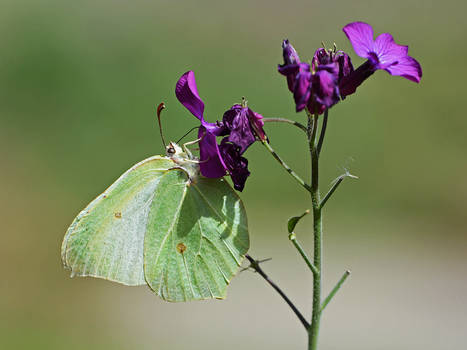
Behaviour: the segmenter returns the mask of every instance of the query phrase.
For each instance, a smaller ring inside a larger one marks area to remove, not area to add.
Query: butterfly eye
[[[169,146],[167,149],[167,153],[170,154],[175,154],[175,148],[173,146]]]

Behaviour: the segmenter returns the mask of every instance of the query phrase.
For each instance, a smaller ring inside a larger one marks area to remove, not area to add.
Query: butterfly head
[[[199,160],[193,156],[189,150],[184,146],[183,148],[171,141],[166,147],[166,155],[175,163],[181,168],[187,172],[192,183],[197,181],[196,180],[200,174]]]
[[[187,158],[187,155],[180,146],[173,142],[170,142],[166,147],[166,155],[171,158],[178,157]]]

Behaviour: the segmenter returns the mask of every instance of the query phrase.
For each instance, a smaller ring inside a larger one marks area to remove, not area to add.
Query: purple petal
[[[326,106],[320,103],[313,99],[310,99],[308,105],[308,110],[314,114],[318,114],[319,115],[323,114],[326,109]]]
[[[339,91],[337,83],[338,73],[338,66],[335,62],[335,64],[323,65],[319,66],[320,70],[313,75],[312,80],[312,91],[315,98],[317,102],[323,105],[328,109],[339,101]]]
[[[323,48],[320,48],[316,50],[312,60],[312,70],[315,71],[319,65],[332,63],[331,62],[331,57],[327,51]]]
[[[223,116],[223,122],[226,127],[230,130],[230,134],[228,137],[228,141],[232,143],[238,147],[241,155],[255,140],[255,137],[251,129],[250,122],[248,115],[248,108],[240,105],[234,105],[231,109],[225,112]]]
[[[250,173],[248,170],[248,160],[240,155],[240,153],[237,147],[231,143],[227,142],[227,138],[224,138],[221,142],[219,148],[222,156],[232,180],[234,185],[234,188],[239,191],[243,190],[245,183]]]
[[[248,108],[248,117],[253,129],[258,137],[262,140],[267,140],[267,137],[265,133],[263,128],[264,124],[263,117],[261,114],[255,112]]]
[[[312,76],[311,72],[304,72],[298,74],[296,80],[294,88],[294,97],[296,105],[296,111],[298,112],[304,109],[310,97],[311,93],[311,76]]]
[[[376,67],[379,69],[385,69],[396,62],[406,57],[408,52],[408,46],[399,45],[395,43],[393,38],[391,34],[387,33],[383,33],[377,37],[374,43],[373,51],[376,55],[378,59],[378,63]]]
[[[401,76],[409,80],[419,83],[422,76],[422,70],[420,64],[413,57],[407,56],[398,61],[396,64],[390,66],[385,69],[387,71],[392,75]]]
[[[287,81],[289,90],[293,93],[293,88],[295,84],[295,75],[299,72],[300,68],[300,60],[298,55],[292,45],[291,46],[287,39],[282,42],[284,64],[278,66],[278,71],[287,77]]]
[[[338,81],[340,81],[345,77],[346,77],[351,74],[354,70],[350,57],[344,52],[342,51],[338,51],[336,55],[336,59],[335,59],[339,66],[339,74]]]
[[[278,72],[281,74],[286,76],[288,85],[289,91],[292,92],[295,84],[295,78],[296,76],[300,70],[300,65],[298,64],[293,64],[289,65],[278,65]]]
[[[287,39],[282,42],[283,53],[284,65],[295,64],[300,63],[300,60],[298,55],[296,51],[292,45],[290,44],[288,39]]]
[[[278,65],[278,72],[283,75],[286,76],[291,75],[295,75],[299,73],[301,66],[300,64],[293,64],[289,65]]]
[[[368,58],[368,53],[373,51],[373,31],[372,27],[368,24],[363,22],[354,22],[346,25],[343,30],[350,41],[357,55],[364,58]]]
[[[217,146],[216,136],[206,130],[202,125],[199,129],[198,136],[201,140],[199,141],[200,153],[200,170],[202,175],[209,178],[218,178],[223,177],[226,173],[226,167],[220,155],[218,144]]]
[[[210,123],[203,120],[201,120],[201,124],[205,127],[208,132],[216,136],[222,136],[227,135],[229,131],[223,123],[218,121],[214,123]]]
[[[197,89],[194,73],[193,71],[188,71],[181,76],[176,85],[175,94],[179,101],[196,117],[203,122],[204,104],[199,95]]]

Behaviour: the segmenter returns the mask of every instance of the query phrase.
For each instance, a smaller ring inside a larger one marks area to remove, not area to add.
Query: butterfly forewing
[[[72,270],[72,275],[99,277],[129,285],[138,285],[145,284],[143,265],[143,248],[148,216],[156,189],[162,176],[174,165],[173,161],[165,157],[155,156],[138,163],[126,172],[102,194],[89,204],[76,218],[66,233],[62,246],[62,260],[65,266]]]
[[[169,171],[161,177],[155,193],[156,200],[152,202],[147,225],[147,230],[144,245],[144,272],[147,283],[159,296],[168,301],[182,301],[212,298],[224,298],[227,285],[238,269],[249,246],[249,241],[245,210],[239,198],[228,184],[222,179],[197,178],[195,182],[191,182],[186,172],[180,169],[175,169]]]

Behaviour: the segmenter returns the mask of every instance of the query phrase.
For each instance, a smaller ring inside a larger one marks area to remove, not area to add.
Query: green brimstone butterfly
[[[240,199],[224,178],[212,179],[202,177],[199,172],[199,164],[186,148],[182,149],[174,143],[167,145],[167,157],[155,156],[145,159],[128,170],[103,193],[90,203],[75,219],[68,229],[63,241],[61,254],[64,266],[72,270],[72,275],[97,277],[133,286],[146,284],[163,299],[169,301],[184,301],[225,297],[227,285],[238,269],[249,247],[249,239],[246,214]]]

